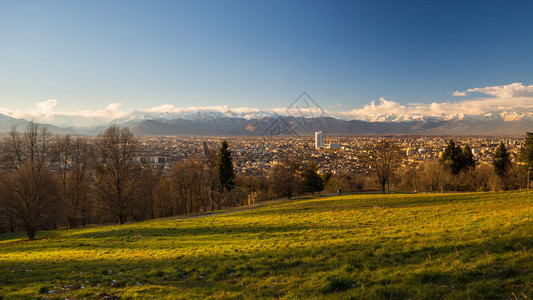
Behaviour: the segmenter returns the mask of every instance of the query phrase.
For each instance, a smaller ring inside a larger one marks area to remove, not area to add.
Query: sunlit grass
[[[0,235],[0,294],[7,298],[66,297],[91,298],[116,295],[125,298],[294,298],[363,298],[368,299],[393,298],[521,298],[532,296],[533,262],[533,192],[510,192],[506,193],[423,195],[360,195],[286,201],[268,205],[259,209],[193,219],[162,220],[131,224],[39,233],[40,241],[21,242],[23,235]]]

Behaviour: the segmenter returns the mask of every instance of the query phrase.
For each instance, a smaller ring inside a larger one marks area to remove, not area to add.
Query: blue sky
[[[142,110],[167,104],[177,107],[204,106],[252,107],[265,109],[288,106],[302,91],[307,91],[324,109],[346,111],[362,108],[373,100],[385,99],[399,105],[443,103],[493,96],[474,91],[459,99],[452,92],[518,83],[533,84],[532,2],[450,1],[138,1],[20,1],[2,0],[0,4],[0,107],[2,112],[31,111],[36,103],[54,99],[53,109],[59,111],[100,111],[111,103],[120,103],[121,111]]]

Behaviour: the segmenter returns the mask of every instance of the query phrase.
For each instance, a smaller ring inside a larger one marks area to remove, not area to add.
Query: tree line
[[[223,141],[218,151],[211,151],[204,157],[193,157],[176,163],[168,173],[159,168],[143,165],[138,158],[139,142],[129,129],[112,126],[93,139],[78,137],[52,135],[46,127],[30,122],[23,133],[13,128],[1,142],[0,171],[0,232],[10,232],[25,231],[29,239],[34,239],[38,230],[53,229],[64,227],[73,228],[101,223],[120,223],[209,211],[248,204],[275,197],[290,197],[303,192],[314,192],[323,190],[322,178],[318,176],[316,164],[312,163],[309,182],[302,182],[301,176],[302,168],[297,160],[288,158],[275,165],[266,176],[236,176],[228,143]]]
[[[121,223],[217,209],[243,204],[244,194],[240,189],[234,189],[231,156],[225,141],[217,157],[197,158],[187,160],[174,165],[170,173],[166,174],[161,169],[144,166],[137,159],[139,143],[128,128],[112,126],[103,132],[95,139],[65,136],[54,136],[44,127],[31,121],[22,134],[15,127],[1,143],[0,194],[0,232],[25,231],[29,239],[34,239],[38,230],[65,227],[73,228],[96,223]]]
[[[529,186],[529,175],[532,170],[533,162],[533,133],[527,133],[526,140],[519,154],[518,162],[513,162],[505,144],[501,141],[492,155],[491,165],[481,165],[476,162],[470,145],[466,144],[463,148],[452,139],[448,143],[439,159],[427,161],[400,166],[402,153],[397,145],[391,140],[383,140],[370,149],[371,163],[382,191],[390,190],[392,184],[396,190],[409,191],[437,192],[454,191],[491,191],[517,189]]]

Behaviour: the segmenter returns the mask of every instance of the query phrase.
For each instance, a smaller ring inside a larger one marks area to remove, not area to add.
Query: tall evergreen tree
[[[526,138],[524,143],[524,147],[521,149],[520,154],[520,160],[526,164],[528,168],[533,166],[533,132],[526,132]]]
[[[228,144],[225,139],[222,143],[217,155],[217,168],[218,176],[221,187],[225,188],[229,190],[233,189],[234,185],[233,178],[234,180],[234,173],[231,152],[228,148]]]
[[[456,175],[460,173],[464,165],[463,154],[461,147],[454,142],[451,138],[449,142],[445,149],[443,154],[440,159],[441,163],[450,163],[451,172]]]
[[[495,171],[498,176],[503,179],[507,174],[511,165],[510,155],[505,146],[503,142],[500,142],[499,146],[497,147],[495,151],[494,156],[492,163]]]
[[[474,169],[476,164],[472,151],[472,150],[468,144],[464,147],[462,154],[462,168],[460,169]]]
[[[311,160],[305,170],[304,169],[302,184],[302,189],[304,193],[310,193],[314,194],[316,192],[321,192],[324,188],[324,183],[323,179],[317,174],[318,168],[315,161]]]

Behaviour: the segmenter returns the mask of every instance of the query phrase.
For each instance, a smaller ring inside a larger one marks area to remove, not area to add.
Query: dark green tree
[[[492,163],[494,167],[495,172],[500,178],[504,179],[504,178],[507,174],[511,166],[511,164],[510,155],[505,146],[503,142],[500,142],[499,146],[497,147],[495,151],[494,156]]]
[[[463,154],[461,147],[454,142],[451,138],[441,157],[440,162],[444,164],[449,164],[451,171],[451,173],[455,175],[459,174],[462,169],[464,165]]]
[[[524,147],[521,149],[520,154],[520,160],[525,163],[526,163],[528,169],[529,168],[533,166],[533,132],[526,132],[526,138],[524,143]]]
[[[228,144],[225,139],[222,143],[217,155],[217,170],[220,186],[229,190],[234,189],[234,176],[235,178],[232,159],[231,152],[228,148]]]
[[[323,179],[317,174],[318,168],[314,160],[310,160],[303,174],[302,185],[302,189],[304,193],[310,193],[314,194],[316,192],[321,192],[324,188],[324,183]]]
[[[462,168],[460,169],[474,169],[476,165],[476,163],[473,155],[472,150],[468,144],[463,148],[462,157]]]

